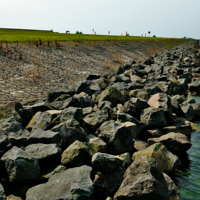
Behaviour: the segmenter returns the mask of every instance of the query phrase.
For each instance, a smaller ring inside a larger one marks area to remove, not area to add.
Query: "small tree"
[[[153,37],[156,37],[156,35],[153,35]]]

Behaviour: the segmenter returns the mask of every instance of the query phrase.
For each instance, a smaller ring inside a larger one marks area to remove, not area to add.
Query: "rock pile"
[[[178,153],[186,151],[191,147],[190,136],[192,129],[189,121],[193,120],[200,116],[200,106],[192,99],[185,99],[189,93],[200,93],[200,86],[198,79],[200,68],[200,54],[197,49],[187,45],[184,45],[168,51],[161,52],[138,63],[125,64],[116,68],[116,73],[109,76],[89,75],[86,80],[78,83],[74,90],[59,86],[54,88],[49,92],[45,102],[24,107],[18,102],[11,103],[4,107],[0,108],[0,149],[1,187],[0,198],[5,199],[9,195],[9,199],[15,199],[17,195],[28,200],[33,200],[37,199],[48,200],[64,199],[69,200],[96,200],[105,199],[109,200],[144,199],[179,199],[179,192],[177,187],[169,176],[165,173],[172,172],[180,167],[181,162],[178,157]],[[10,195],[12,187],[22,187],[21,193],[14,192],[16,196]]]

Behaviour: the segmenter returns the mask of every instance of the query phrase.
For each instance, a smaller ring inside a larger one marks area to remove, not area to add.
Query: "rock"
[[[39,128],[32,132],[28,139],[28,144],[42,143],[46,144],[50,144],[54,143],[59,145],[60,147],[61,143],[61,136],[59,132],[54,132],[49,130],[45,131],[44,130]]]
[[[20,130],[16,132],[9,132],[7,136],[7,137],[9,141],[13,146],[16,146],[20,147],[26,145],[27,141],[27,139],[28,139],[30,135],[29,131],[25,130]]]
[[[54,102],[61,101],[63,101],[71,97],[71,95],[67,94],[63,94],[61,95],[54,100]]]
[[[2,131],[0,131],[0,157],[8,150],[13,146],[11,144],[8,140],[6,134]]]
[[[93,82],[98,84],[99,84],[99,85],[102,90],[106,88],[108,84],[108,81],[106,77],[103,76],[98,79]]]
[[[111,172],[108,174],[103,174],[98,172],[98,174],[96,174],[93,182],[94,188],[94,192],[95,196],[99,199],[101,196],[101,199],[105,199],[106,196],[111,195],[116,191],[122,182],[123,180],[124,171],[123,169],[119,167],[119,168],[114,171],[115,172]]]
[[[136,130],[135,128],[136,138],[137,138],[140,133],[142,129],[146,127],[146,125],[132,116],[128,114],[124,113],[118,113],[117,116],[117,121],[122,122],[120,123],[131,122],[135,124],[136,124]]]
[[[69,107],[67,108],[65,108],[60,115],[60,121],[61,123],[66,121],[70,119],[74,119],[78,121],[79,123],[83,121],[83,117],[82,110],[81,108]]]
[[[123,96],[119,90],[118,91],[115,87],[109,86],[111,87],[108,87],[102,92],[101,93],[98,97],[97,100],[99,105],[102,101],[110,101],[112,104],[112,106],[116,106],[118,103],[122,103],[122,105],[125,101],[124,97]]]
[[[103,122],[107,120],[109,116],[107,112],[105,111],[97,111],[85,116],[83,119],[86,124],[89,133],[94,133],[96,130]]]
[[[90,89],[91,81],[87,80],[83,81],[81,81],[76,84],[75,89],[76,94],[78,94],[82,92],[84,92],[90,95],[92,94],[92,90]]]
[[[107,146],[107,152],[111,154],[116,154],[128,152],[133,150],[133,145],[134,143],[132,134],[129,128],[127,127],[123,124],[119,122],[112,120],[111,120],[103,123],[97,130],[95,134],[105,142],[106,142]]]
[[[172,113],[176,113],[179,117],[180,116],[182,115],[182,111],[178,102],[179,101],[177,101],[173,99],[171,99],[172,111]]]
[[[122,165],[123,169],[127,169],[131,164],[132,162],[131,155],[127,152],[128,153],[120,154],[119,157],[123,159],[123,161]]]
[[[119,157],[114,156],[110,154],[102,153],[98,152],[96,153],[92,156],[92,163],[93,169],[94,169],[103,173],[104,174],[108,174],[112,172],[120,166],[122,165],[123,161],[124,160]]]
[[[200,85],[198,81],[194,81],[196,82],[190,83],[189,82],[188,87],[189,91],[199,93],[200,91]]]
[[[77,140],[73,143],[62,153],[61,158],[61,164],[64,165],[71,167],[76,167],[84,165],[91,165],[91,154],[89,148],[83,143]]]
[[[92,100],[91,96],[90,96],[84,92],[80,92],[82,93],[76,94],[75,93],[74,98],[76,98],[80,104],[81,109],[82,108],[92,106],[94,106],[94,102]]]
[[[54,170],[49,173],[43,175],[42,177],[46,178],[47,179],[48,179],[53,176],[53,175],[58,174],[65,171],[67,168],[65,166],[61,165],[58,166],[57,165],[55,169],[52,169]]]
[[[35,129],[40,128],[44,130],[45,130],[49,129],[51,123],[54,117],[57,117],[53,114],[50,113],[52,112],[47,112],[48,111],[44,112],[37,112],[33,117],[29,123],[26,127],[26,129],[30,131],[34,131]]]
[[[181,133],[187,136],[190,136],[192,131],[192,128],[189,122],[187,121],[185,122],[179,122],[172,125],[171,126],[163,127],[163,131],[165,134],[170,132]]]
[[[44,169],[49,167],[52,163],[54,164],[59,163],[60,159],[60,156],[62,152],[61,148],[56,144],[45,144],[39,143],[37,144],[33,144],[29,145],[25,148],[25,152],[32,157],[34,157],[38,159],[40,166],[41,169]]]
[[[195,117],[195,113],[192,106],[188,103],[186,102],[182,103],[180,106],[182,111],[184,115],[187,120],[191,120]]]
[[[173,171],[179,167],[180,165],[180,161],[177,156],[173,154],[169,151],[167,150],[165,146],[160,143],[156,143],[152,145],[145,149],[134,153],[132,157],[132,160],[134,160],[138,157],[142,155],[145,155],[154,158],[157,162],[161,170],[164,171],[168,172]]]
[[[137,92],[136,96],[137,98],[142,99],[146,101],[148,101],[150,97],[150,94],[146,91],[142,89],[141,89]]]
[[[6,200],[5,192],[3,187],[0,183],[0,199],[2,200]]]
[[[136,159],[126,171],[124,175],[124,179],[118,190],[115,194],[114,196],[114,200],[139,199],[143,200],[144,199],[159,199],[168,200],[169,198],[168,191],[168,187],[161,170],[160,169],[157,163],[154,159],[144,155],[143,155],[137,158],[136,158]]]
[[[165,92],[163,91],[161,86],[157,84],[153,83],[151,84],[145,85],[144,89],[148,94],[152,95],[157,93],[161,93]]]
[[[149,106],[153,107],[154,108],[163,108],[164,112],[165,110],[166,112],[171,114],[172,113],[172,109],[171,100],[168,96],[167,94],[163,93],[159,93],[152,95],[148,102],[147,102]]]
[[[141,113],[140,118],[141,122],[145,123],[146,125],[151,127],[154,126],[166,126],[167,124],[167,122],[163,109],[159,108],[156,108],[151,107],[144,109]]]
[[[106,153],[107,151],[107,146],[105,142],[101,139],[97,137],[95,137],[95,136],[91,134],[89,135],[85,138],[86,142],[86,146],[87,145],[95,151],[93,152],[97,152]]]
[[[142,89],[144,86],[141,84],[134,82],[129,83],[127,84],[127,88],[130,92],[130,90]]]
[[[68,98],[65,100],[52,102],[51,105],[52,109],[61,110],[63,110],[68,107],[81,107],[81,105],[77,98],[71,97],[69,98]]]
[[[142,79],[142,78],[136,75],[131,75],[130,77],[132,82],[134,82],[138,81],[138,84]]]
[[[72,94],[72,92],[68,87],[64,86],[56,86],[58,87],[54,87],[48,92],[47,97],[47,101],[52,102],[57,98],[60,96],[64,94],[70,94],[68,95]]]
[[[8,195],[6,200],[24,200],[20,197],[18,197],[13,195],[9,195],[9,197]]]
[[[124,112],[129,114],[133,116],[139,117],[141,110],[142,110],[148,107],[147,102],[144,100],[136,98],[129,98],[131,99],[124,104],[124,108],[123,110]]]
[[[148,144],[149,146],[155,143],[162,143],[169,151],[174,152],[183,152],[188,150],[191,146],[191,144],[188,138],[184,135],[180,133],[176,133],[172,132],[167,134],[166,134],[158,138],[152,138],[148,139]]]
[[[93,109],[92,107],[85,107],[85,109],[84,107],[82,111],[83,115],[84,116],[85,116],[92,113]]]
[[[156,128],[152,130],[148,130],[142,133],[141,138],[145,138],[143,139],[148,140],[150,138],[157,138],[165,134],[164,133],[160,128]]]
[[[180,95],[176,95],[171,98],[177,101],[178,101],[179,104],[181,104],[185,101],[187,100],[184,96]]]
[[[163,173],[166,183],[167,181],[168,188],[169,200],[179,200],[179,196],[180,196],[179,190],[178,188],[173,181],[167,174]]]
[[[61,141],[61,145],[60,145],[63,150],[64,150],[70,145],[77,140],[84,142],[87,135],[85,131],[84,130],[76,120],[71,119],[59,124],[52,128],[51,131],[55,132],[59,132],[61,136],[62,140]]]
[[[137,138],[138,134],[137,136],[137,125],[135,123],[129,122],[123,122],[125,123],[121,123],[123,124],[127,127],[132,134],[132,136],[134,139]]]
[[[78,167],[70,169],[69,169],[61,173],[55,175],[51,177],[47,183],[41,184],[33,187],[28,190],[26,194],[26,200],[30,200],[41,199],[45,200],[66,199],[74,200],[83,199],[92,199],[93,193],[93,184],[91,179],[90,176],[92,169],[91,167],[87,166],[80,166],[82,167]]]
[[[40,167],[37,159],[34,157],[29,156],[26,152],[21,149],[17,147],[13,147],[13,148],[6,152],[1,159],[4,163],[6,170],[8,174],[9,180],[11,182],[15,182],[17,181],[22,182],[28,180],[32,180],[37,178],[40,172]]]
[[[134,144],[134,148],[138,151],[145,149],[149,146],[148,145],[145,141],[140,140],[136,139],[138,140],[135,140]]]

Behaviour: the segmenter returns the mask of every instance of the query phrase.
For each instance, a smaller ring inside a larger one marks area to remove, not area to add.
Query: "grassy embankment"
[[[58,33],[47,31],[20,30],[0,29],[0,42],[14,43],[19,42],[19,43],[26,42],[32,42],[41,41],[46,42],[65,41],[81,42],[88,41],[145,41],[166,42],[176,42],[183,43],[187,41],[187,39],[173,38],[165,38],[149,37],[129,36],[119,36],[103,35],[99,35],[79,34],[72,34]]]

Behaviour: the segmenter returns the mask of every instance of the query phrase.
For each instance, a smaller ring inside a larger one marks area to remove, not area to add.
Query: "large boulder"
[[[91,165],[91,160],[92,154],[88,146],[87,147],[84,143],[77,140],[73,143],[62,153],[61,158],[61,164],[64,165],[71,167],[76,167],[84,165]]]
[[[48,167],[53,164],[59,163],[60,159],[60,156],[62,151],[60,147],[56,144],[45,144],[39,143],[37,144],[33,144],[29,145],[25,148],[25,152],[29,155],[38,159],[40,166],[40,167],[44,169],[45,167],[49,168]]]
[[[98,104],[99,104],[103,101],[110,101],[112,104],[112,106],[116,106],[119,103],[124,103],[125,101],[124,97],[123,96],[120,91],[115,88],[116,87],[111,86],[109,87],[108,87],[102,92],[101,93],[97,98]]]
[[[61,143],[61,136],[59,132],[55,132],[48,130],[46,131],[42,129],[39,128],[34,131],[33,131],[29,137],[27,142],[29,143],[27,144],[42,143],[49,144],[54,143],[59,145],[60,147]]]
[[[88,130],[88,132],[93,133],[94,133],[99,126],[105,121],[107,120],[109,116],[107,112],[105,111],[97,111],[85,116],[83,119]]]
[[[119,157],[114,156],[110,154],[102,153],[98,152],[96,153],[92,156],[92,165],[94,169],[101,172],[105,174],[109,174],[110,173],[116,169],[120,166],[122,165],[123,161],[124,160]]]
[[[99,173],[99,172],[95,175],[93,183],[94,187],[94,194],[96,198],[94,199],[100,199],[98,198],[104,199],[109,195],[111,195],[118,189],[121,184],[123,180],[124,170],[120,167],[115,170],[116,171],[111,172],[108,174]]]
[[[77,167],[69,169],[61,173],[55,175],[51,177],[47,183],[41,184],[33,187],[28,190],[26,194],[26,200],[41,200],[39,199],[46,200],[64,199],[69,200],[78,200],[83,199],[88,200],[92,199],[93,193],[93,184],[91,178],[90,179],[92,168],[88,166],[80,166],[82,167]]]
[[[133,136],[131,131],[128,127],[121,123],[113,120],[111,120],[103,123],[97,130],[95,134],[105,142],[106,142],[107,146],[107,152],[113,154],[126,153],[124,152],[132,151],[133,149],[134,142],[133,140]]]
[[[145,155],[154,158],[157,162],[162,171],[164,171],[168,172],[173,171],[179,167],[180,163],[180,161],[177,156],[173,154],[169,151],[168,151],[166,147],[160,143],[156,143],[152,145],[145,149],[134,153],[132,157],[132,160],[134,160],[138,157],[142,155]]]
[[[154,127],[166,126],[167,124],[167,120],[165,116],[164,110],[160,108],[156,108],[151,107],[144,109],[141,113],[140,118],[141,122],[145,123],[146,125],[151,127],[156,126]]]
[[[162,172],[157,163],[154,159],[144,155],[141,155],[132,163],[126,171],[124,175],[124,179],[118,190],[115,194],[114,196],[114,200],[128,200],[132,199],[137,200],[147,200],[145,199],[152,200],[169,200],[168,187]]]
[[[39,163],[37,158],[29,156],[26,152],[21,149],[17,147],[13,147],[13,148],[6,152],[1,159],[4,163],[6,170],[8,174],[9,180],[10,182],[14,182],[18,181],[20,182],[28,180],[36,179],[38,176],[40,172],[40,168]]]
[[[166,134],[158,138],[152,138],[148,139],[148,144],[149,146],[155,143],[161,143],[166,146],[167,149],[172,152],[181,152],[186,151],[191,147],[191,143],[188,138],[188,137],[180,133],[176,133],[173,132]]]

